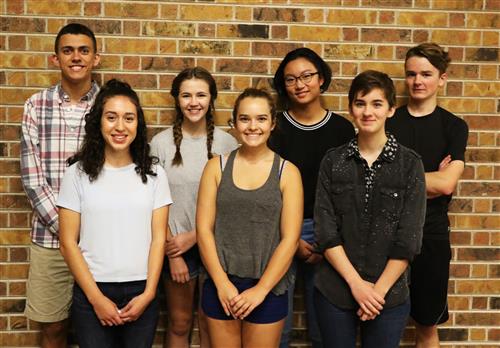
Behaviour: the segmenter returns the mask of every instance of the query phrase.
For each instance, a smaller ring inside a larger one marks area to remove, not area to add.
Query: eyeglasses
[[[286,86],[290,87],[295,85],[299,79],[303,84],[307,84],[311,82],[314,75],[319,74],[319,72],[315,72],[313,73],[304,73],[297,77],[291,75],[287,75],[284,80]]]

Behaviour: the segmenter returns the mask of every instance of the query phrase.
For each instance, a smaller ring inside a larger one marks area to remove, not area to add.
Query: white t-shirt
[[[172,203],[167,177],[162,167],[158,165],[153,167],[153,171],[157,173],[157,176],[149,176],[146,185],[142,182],[141,177],[135,171],[135,163],[120,168],[116,168],[104,166],[96,181],[90,182],[88,176],[75,163],[67,169],[62,182],[60,191],[57,201],[57,205],[77,212],[81,214],[79,247],[96,282],[121,282],[147,279],[148,259],[152,234],[151,227],[153,210]]]

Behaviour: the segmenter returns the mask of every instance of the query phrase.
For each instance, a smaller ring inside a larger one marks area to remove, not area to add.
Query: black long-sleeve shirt
[[[323,253],[327,249],[342,245],[351,263],[364,280],[375,283],[383,272],[389,259],[412,259],[420,250],[425,214],[426,197],[424,171],[420,157],[413,151],[396,143],[393,137],[389,136],[389,140],[376,161],[369,167],[359,154],[356,137],[347,144],[327,152],[321,164],[318,181],[314,216],[315,222],[315,235],[319,253]],[[315,286],[333,304],[341,308],[354,309],[358,307],[347,283],[327,260],[323,259],[318,265],[315,275]],[[405,302],[409,294],[408,283],[408,270],[406,270],[386,294],[384,307],[389,308]]]

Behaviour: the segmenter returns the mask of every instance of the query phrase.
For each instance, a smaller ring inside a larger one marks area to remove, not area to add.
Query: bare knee
[[[42,347],[66,347],[66,342],[68,329],[68,325],[67,320],[62,321],[50,323],[44,323],[41,325],[42,341]]]
[[[435,348],[439,347],[439,338],[438,333],[437,326],[427,326],[416,324],[416,339],[418,348]]]
[[[185,317],[183,318],[171,318],[170,322],[169,323],[169,330],[173,335],[183,337],[189,335],[191,328],[192,322],[192,318]]]

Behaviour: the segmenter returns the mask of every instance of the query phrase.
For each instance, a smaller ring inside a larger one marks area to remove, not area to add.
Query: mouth
[[[84,69],[86,67],[82,65],[72,65],[70,66],[69,66],[72,71],[77,72],[78,72]]]
[[[245,133],[245,136],[251,138],[256,138],[262,135],[262,133]]]
[[[308,91],[300,91],[302,92],[296,92],[295,95],[297,98],[304,98],[308,93]]]
[[[123,135],[121,134],[119,135],[112,135],[113,142],[117,143],[121,144],[119,143],[124,143],[126,141],[127,137],[127,135]]]

